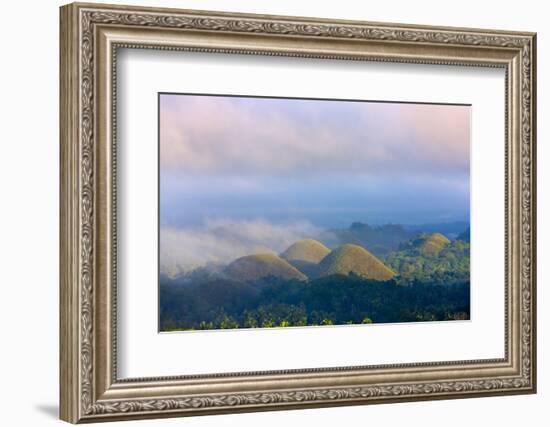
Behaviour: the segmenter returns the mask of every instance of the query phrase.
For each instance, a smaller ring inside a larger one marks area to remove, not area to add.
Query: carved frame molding
[[[84,4],[72,4],[61,8],[61,415],[62,419],[73,422],[336,405],[488,395],[502,393],[533,393],[536,387],[535,292],[535,199],[535,34],[523,33],[312,19]],[[121,47],[292,56],[339,59],[504,67],[507,72],[507,195],[507,302],[506,357],[502,360],[457,362],[377,367],[362,367],[260,373],[182,378],[137,379],[129,382],[116,379],[116,286],[104,285],[103,277],[116,278],[116,189],[112,177],[116,168],[116,154],[113,149],[116,124],[116,50]],[[195,393],[186,387],[187,382],[209,384],[210,392]],[[275,377],[271,388],[261,384],[259,378]],[[289,379],[302,381],[298,387],[283,385]],[[334,379],[349,374],[349,385]],[[192,41],[178,42],[178,37],[192,37]]]

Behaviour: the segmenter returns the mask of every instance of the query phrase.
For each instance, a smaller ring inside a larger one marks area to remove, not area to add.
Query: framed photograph
[[[60,418],[71,423],[529,393],[536,392],[536,307],[535,34],[531,33],[87,4],[73,4],[61,7],[61,151]]]

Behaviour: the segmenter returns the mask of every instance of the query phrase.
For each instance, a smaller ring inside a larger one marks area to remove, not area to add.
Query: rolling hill
[[[283,252],[280,256],[288,261],[305,261],[315,263],[319,263],[324,257],[330,253],[330,249],[317,240],[311,239],[304,239],[293,244]]]
[[[246,281],[251,281],[260,279],[265,277],[272,276],[289,280],[291,279],[308,280],[305,275],[285,260],[274,254],[264,253],[245,256],[237,259],[229,264],[224,271],[226,275],[235,280]]]
[[[319,264],[322,259],[330,253],[330,249],[317,240],[309,239],[305,239],[295,243],[285,250],[280,256],[311,279],[317,277],[319,273]]]
[[[449,240],[440,233],[432,234],[422,234],[402,245],[399,251],[392,252],[383,258],[384,263],[398,273],[401,279],[406,281],[417,280],[441,283],[447,281],[454,281],[457,277],[462,278],[469,277],[470,265],[470,243],[460,240]]]
[[[417,247],[422,253],[429,255],[438,255],[444,247],[450,244],[450,240],[442,234],[438,233],[434,233],[427,235],[423,235],[419,237],[413,241],[413,245]]]
[[[342,274],[347,275],[350,273],[354,273],[360,276],[376,280],[388,280],[395,276],[395,272],[390,269],[376,257],[364,248],[353,244],[345,244],[334,250],[321,261],[320,266],[320,274],[324,276],[332,274]]]

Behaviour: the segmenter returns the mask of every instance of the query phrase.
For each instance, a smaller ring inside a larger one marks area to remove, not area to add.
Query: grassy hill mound
[[[414,245],[418,247],[420,250],[422,252],[429,255],[438,255],[444,247],[450,244],[450,240],[442,234],[438,233],[434,233],[422,236],[415,240]]]
[[[317,240],[311,239],[304,239],[293,244],[283,252],[280,257],[288,261],[304,261],[314,263],[319,263],[324,257],[330,253],[330,249]]]
[[[316,278],[319,274],[319,262],[330,253],[330,249],[317,240],[311,239],[304,239],[293,244],[283,252],[280,256],[301,272],[303,273],[310,279]]]
[[[272,276],[289,280],[292,279],[307,280],[307,277],[301,272],[285,260],[274,254],[266,253],[246,256],[237,259],[228,265],[225,269],[225,273],[234,280],[249,281],[257,280],[265,277]]]
[[[360,246],[352,244],[345,244],[334,250],[321,261],[320,265],[321,271],[321,275],[339,274],[343,274],[347,275],[351,272],[363,277],[378,280],[388,280],[395,276],[395,272],[390,269],[376,257],[364,248]]]

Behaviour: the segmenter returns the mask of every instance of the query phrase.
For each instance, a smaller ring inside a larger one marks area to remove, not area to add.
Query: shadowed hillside
[[[395,273],[377,258],[365,249],[357,245],[350,244],[346,244],[334,250],[321,261],[320,266],[321,275],[324,276],[332,274],[342,274],[347,275],[351,273],[367,278],[381,281],[388,280],[395,276]]]
[[[274,254],[265,253],[246,256],[239,258],[228,265],[224,271],[227,276],[235,280],[248,281],[252,281],[271,276],[282,278],[288,280],[292,279],[303,280],[308,280],[305,275],[285,260]]]
[[[292,245],[281,254],[281,258],[285,259],[292,265],[311,279],[317,277],[319,273],[319,264],[322,259],[330,253],[330,249],[317,240],[309,239],[304,239]]]
[[[293,244],[281,254],[281,257],[289,261],[306,261],[315,263],[319,263],[324,257],[330,253],[330,249],[317,240],[311,239],[304,239]]]

